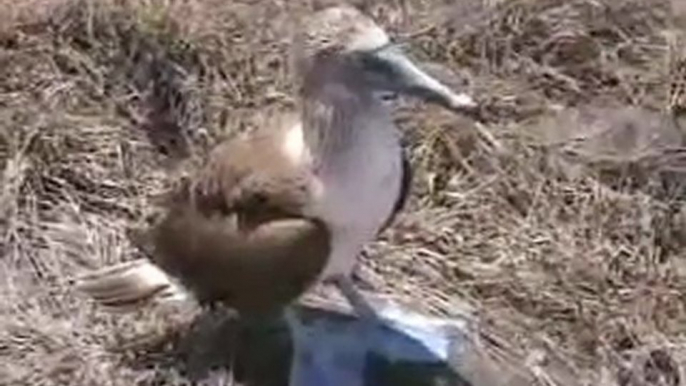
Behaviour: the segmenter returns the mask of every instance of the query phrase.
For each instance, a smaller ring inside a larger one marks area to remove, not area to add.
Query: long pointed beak
[[[374,60],[385,68],[389,76],[391,84],[389,88],[396,92],[403,93],[423,99],[429,102],[438,104],[444,107],[458,112],[469,113],[476,111],[478,107],[477,103],[468,94],[455,92],[422,70],[409,59],[398,47],[389,46],[378,50],[372,53]]]

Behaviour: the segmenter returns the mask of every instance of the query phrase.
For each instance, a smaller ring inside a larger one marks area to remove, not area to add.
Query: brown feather
[[[213,151],[206,165],[195,178],[176,191],[168,205],[168,211],[162,221],[151,230],[154,251],[151,259],[166,272],[175,277],[196,295],[201,302],[221,302],[242,312],[263,312],[288,303],[305,291],[316,279],[326,263],[330,250],[330,237],[327,227],[316,219],[302,217],[301,211],[306,202],[312,198],[307,168],[298,168],[285,158],[279,146],[285,130],[274,130],[256,134],[247,138],[228,141]]]

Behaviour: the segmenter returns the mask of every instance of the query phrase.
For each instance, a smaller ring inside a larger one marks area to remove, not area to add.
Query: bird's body
[[[389,224],[403,205],[409,186],[409,170],[388,105],[381,98],[379,92],[405,93],[460,111],[476,107],[465,94],[456,94],[414,65],[389,39],[385,32],[369,18],[351,7],[333,7],[318,12],[306,21],[294,43],[301,86],[298,109],[275,116],[270,122],[252,134],[222,143],[209,154],[207,162],[168,196],[162,218],[147,233],[149,258],[108,267],[81,278],[79,288],[101,304],[119,309],[139,308],[153,301],[191,295],[203,303],[222,303],[248,318],[284,309],[294,337],[294,359],[289,382],[294,386],[307,376],[302,365],[311,357],[308,338],[289,305],[316,282],[327,281],[337,285],[363,319],[370,322],[376,320],[374,311],[354,288],[350,277],[361,249]],[[334,376],[324,382],[328,385],[349,384],[349,380]]]
[[[366,115],[380,116],[376,110],[385,109],[379,101],[358,101],[356,113],[344,112],[358,118],[350,122],[345,146],[337,147],[340,139],[321,138],[317,145],[307,142],[306,126],[288,114],[272,119],[272,124],[248,136],[229,141],[212,150],[207,163],[192,180],[177,193],[164,220],[153,229],[155,250],[151,259],[190,287],[202,301],[225,302],[243,311],[261,310],[284,304],[318,281],[350,274],[360,251],[367,242],[371,241],[401,207],[401,191],[406,190],[409,180],[404,178],[402,151],[397,130],[387,113],[380,115],[388,119],[366,119]],[[287,220],[294,228],[292,233],[300,235],[303,243],[288,250],[281,244],[264,242],[268,234],[261,238],[254,229],[262,230]],[[223,280],[222,273],[240,271],[244,274],[239,278],[229,273],[230,281]],[[237,257],[241,243],[252,243],[250,236],[255,237],[254,246],[246,246]],[[252,295],[231,298],[229,291]],[[336,103],[332,102],[332,114],[339,114]],[[276,247],[291,257],[274,252]],[[245,268],[254,266],[256,270],[252,273]],[[232,240],[234,231],[240,240]],[[205,272],[193,277],[193,272]],[[282,288],[291,284],[292,290]]]
[[[212,151],[206,164],[170,195],[162,220],[151,228],[148,238],[153,246],[149,264],[134,264],[130,270],[115,267],[89,275],[81,281],[81,288],[102,304],[116,306],[153,298],[178,282],[201,301],[223,303],[245,314],[273,310],[287,305],[318,281],[348,279],[362,248],[382,230],[402,207],[409,185],[408,162],[403,158],[398,132],[392,120],[389,106],[381,100],[377,91],[405,92],[456,110],[474,107],[469,96],[454,93],[416,67],[391,43],[384,31],[357,10],[347,7],[335,7],[318,12],[303,28],[296,43],[299,50],[298,67],[302,85],[299,109],[277,116],[255,133],[225,142]],[[162,280],[165,275],[177,280]]]

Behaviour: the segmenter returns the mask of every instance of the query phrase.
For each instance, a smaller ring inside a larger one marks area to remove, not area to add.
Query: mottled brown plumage
[[[320,220],[302,216],[302,206],[312,198],[311,177],[308,170],[294,167],[277,144],[283,143],[284,126],[275,127],[253,136],[227,142],[213,151],[207,164],[198,175],[176,192],[164,218],[151,232],[154,249],[152,260],[164,270],[176,277],[202,301],[221,302],[242,312],[255,312],[268,310],[290,302],[314,282],[325,264],[330,251],[328,228]]]

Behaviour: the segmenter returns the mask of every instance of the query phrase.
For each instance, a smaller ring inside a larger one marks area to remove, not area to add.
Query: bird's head
[[[469,95],[455,92],[424,71],[405,55],[401,48],[392,42],[386,32],[369,17],[351,6],[335,6],[317,12],[302,23],[294,43],[295,46],[297,69],[305,85],[321,86],[322,82],[342,84],[371,92],[394,93],[417,97],[453,110],[466,112],[476,109],[477,105]]]

